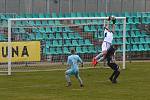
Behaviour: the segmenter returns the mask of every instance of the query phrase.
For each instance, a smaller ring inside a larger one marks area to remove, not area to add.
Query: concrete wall
[[[5,0],[0,0],[0,13],[38,13],[55,12],[91,12],[98,11],[98,12],[102,11],[105,12],[106,10],[106,1],[107,1],[107,11],[110,12],[127,12],[125,11],[132,12],[143,12],[150,11],[150,0]]]

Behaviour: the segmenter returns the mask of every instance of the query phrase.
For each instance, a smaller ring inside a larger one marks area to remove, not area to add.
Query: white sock
[[[103,58],[105,57],[101,57],[101,58],[97,60],[99,62],[105,59]]]
[[[94,58],[97,59],[103,55],[103,53],[100,53]]]
[[[66,79],[68,83],[72,83],[71,82],[69,75],[65,75]]]

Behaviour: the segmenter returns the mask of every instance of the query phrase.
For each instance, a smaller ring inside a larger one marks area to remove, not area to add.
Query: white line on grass
[[[40,72],[53,71],[63,71],[68,69],[64,68],[62,69],[52,69],[40,70],[23,70],[25,71],[21,70],[16,71],[18,70],[15,71],[11,71],[14,72]],[[82,70],[85,69],[100,69],[98,67],[92,68],[94,67],[85,67],[81,68],[78,68]]]

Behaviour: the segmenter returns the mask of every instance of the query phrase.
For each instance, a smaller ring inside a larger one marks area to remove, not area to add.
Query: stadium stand
[[[17,26],[35,26],[35,27],[31,29],[31,30],[28,35],[25,28],[16,28],[12,30],[13,35],[24,35],[24,40],[29,41],[35,40],[39,40],[45,43],[46,46],[42,49],[42,53],[46,55],[67,54],[69,54],[69,51],[71,47],[75,47],[77,52],[83,54],[83,53],[90,54],[99,52],[101,49],[100,47],[96,47],[92,40],[84,37],[80,32],[76,31],[72,28],[66,26],[60,27],[48,27],[51,25],[61,25],[63,24],[59,21],[25,21],[16,21]],[[45,14],[41,14],[43,13],[37,14],[19,14],[21,15],[13,14],[0,14],[0,24],[2,28],[1,27],[0,36],[0,41],[7,41],[7,37],[5,29],[7,28],[7,19],[10,18],[46,18],[53,17],[51,18],[70,17],[105,17],[111,15],[119,16],[123,16],[127,17],[126,34],[126,51],[129,52],[142,52],[150,50],[150,36],[146,31],[142,30],[138,27],[141,24],[147,25],[150,24],[150,13],[127,13],[129,12],[121,13],[113,13],[95,12],[84,13],[80,12],[71,12],[73,13],[69,13],[61,14],[63,13],[55,14],[57,13]],[[96,26],[92,25],[85,25],[82,30],[83,31],[89,35],[94,37],[94,39],[102,39],[104,35],[95,33],[98,31],[100,33],[102,32],[102,21],[97,22],[96,20],[94,23],[101,24],[99,25],[97,26],[100,27],[96,31]],[[122,23],[124,22],[117,20],[116,25],[116,32],[114,35],[114,39],[113,44],[123,45],[122,44],[122,34],[119,34],[123,31],[123,27]],[[78,25],[84,23],[84,20],[76,20],[72,23]],[[122,52],[122,45],[118,50],[118,52]],[[88,24],[92,22],[91,20],[88,20]]]

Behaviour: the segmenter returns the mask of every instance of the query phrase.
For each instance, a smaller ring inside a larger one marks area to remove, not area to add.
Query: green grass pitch
[[[118,80],[118,84],[112,84],[107,78],[111,75],[112,71],[111,69],[105,69],[101,68],[89,69],[80,70],[80,74],[85,86],[82,88],[80,88],[77,80],[73,77],[71,78],[72,82],[72,86],[68,88],[69,87],[65,87],[66,83],[63,70],[59,71],[39,72],[29,72],[15,73],[11,76],[0,76],[0,100],[150,100],[150,62],[132,62],[131,64],[127,62],[127,69],[125,70],[121,70],[121,72],[120,76]]]

